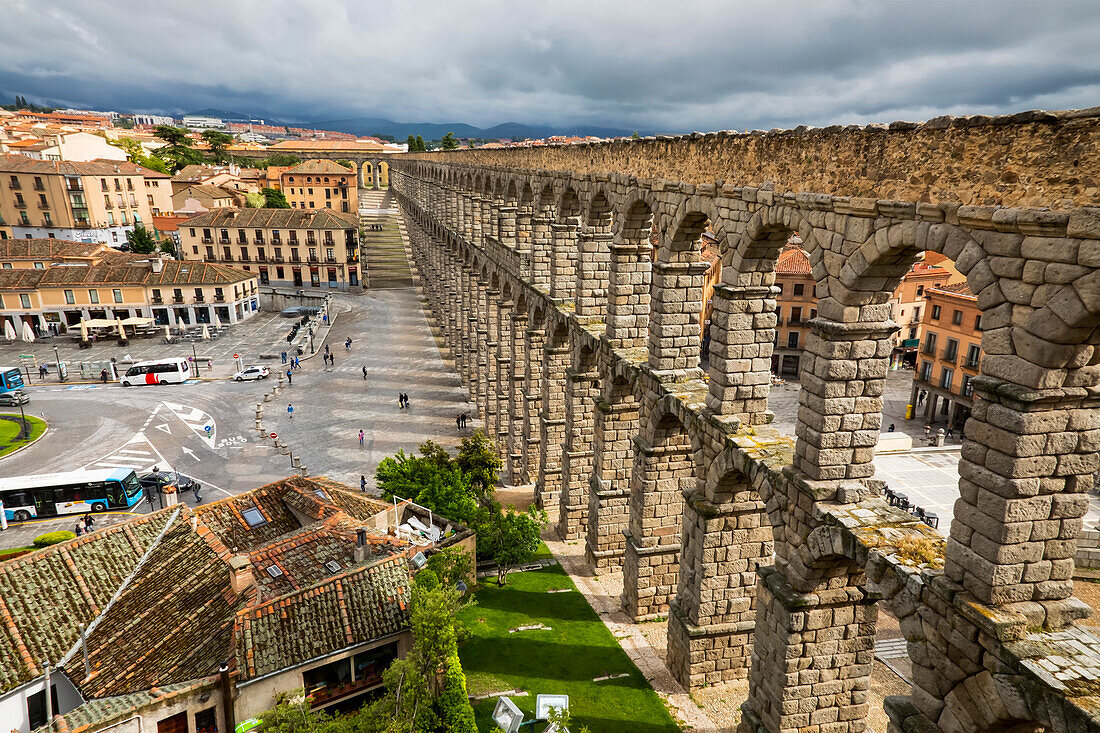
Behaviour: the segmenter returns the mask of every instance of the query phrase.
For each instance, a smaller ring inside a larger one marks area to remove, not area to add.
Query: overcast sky
[[[1100,105],[1100,2],[930,2],[812,1],[479,0],[0,0],[0,97],[9,103],[13,94],[70,106],[179,113],[210,107],[307,121],[372,115],[400,121],[463,122],[485,127],[505,121],[560,125],[583,123],[662,131],[763,128],[928,118],[943,113],[996,113],[1036,108],[1059,109]]]

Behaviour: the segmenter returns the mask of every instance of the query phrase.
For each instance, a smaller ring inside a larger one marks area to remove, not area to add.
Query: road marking
[[[166,401],[161,403],[170,410],[202,440],[212,449],[216,446],[216,424],[213,418],[207,413],[199,409]],[[209,433],[205,429],[208,425],[212,427]]]
[[[201,462],[201,459],[198,458],[192,450],[186,447],[181,447],[181,451],[196,460]]]
[[[155,466],[171,471],[171,466],[163,457],[146,437],[143,431],[138,431],[133,437],[120,447],[108,454],[85,465],[84,469],[99,468],[125,468],[140,472],[148,470]]]
[[[170,435],[171,431],[167,423],[165,423],[155,426],[156,429],[161,430],[166,433]]]

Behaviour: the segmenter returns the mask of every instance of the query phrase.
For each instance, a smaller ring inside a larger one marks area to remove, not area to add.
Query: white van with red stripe
[[[186,358],[172,358],[162,360],[138,362],[129,368],[119,379],[119,383],[123,386],[128,386],[142,384],[159,384],[184,383],[191,375],[190,361]]]

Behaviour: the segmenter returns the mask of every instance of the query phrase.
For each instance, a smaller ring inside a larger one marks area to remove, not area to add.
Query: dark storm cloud
[[[995,113],[1034,107],[1063,108],[1100,104],[1100,4],[1087,2],[707,2],[506,1],[281,0],[0,0],[0,90],[80,106],[187,111],[209,106],[303,120],[366,115],[405,120],[464,121],[485,126],[504,121],[607,124],[658,130],[745,128],[923,118],[944,113]]]

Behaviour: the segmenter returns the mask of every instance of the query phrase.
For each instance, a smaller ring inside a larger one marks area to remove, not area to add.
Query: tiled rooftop
[[[354,171],[339,164],[334,161],[321,159],[313,159],[304,162],[285,171],[284,174],[316,174],[355,175]]]
[[[409,625],[410,577],[404,557],[395,555],[331,578],[318,585],[280,597],[238,613],[236,621],[236,662],[242,679],[251,679],[360,643],[401,631]]]
[[[214,210],[197,216],[189,222],[188,227],[235,227],[258,228],[312,229],[355,229],[358,225],[357,214],[337,212],[330,209],[309,210],[303,209],[238,209],[226,207]]]

